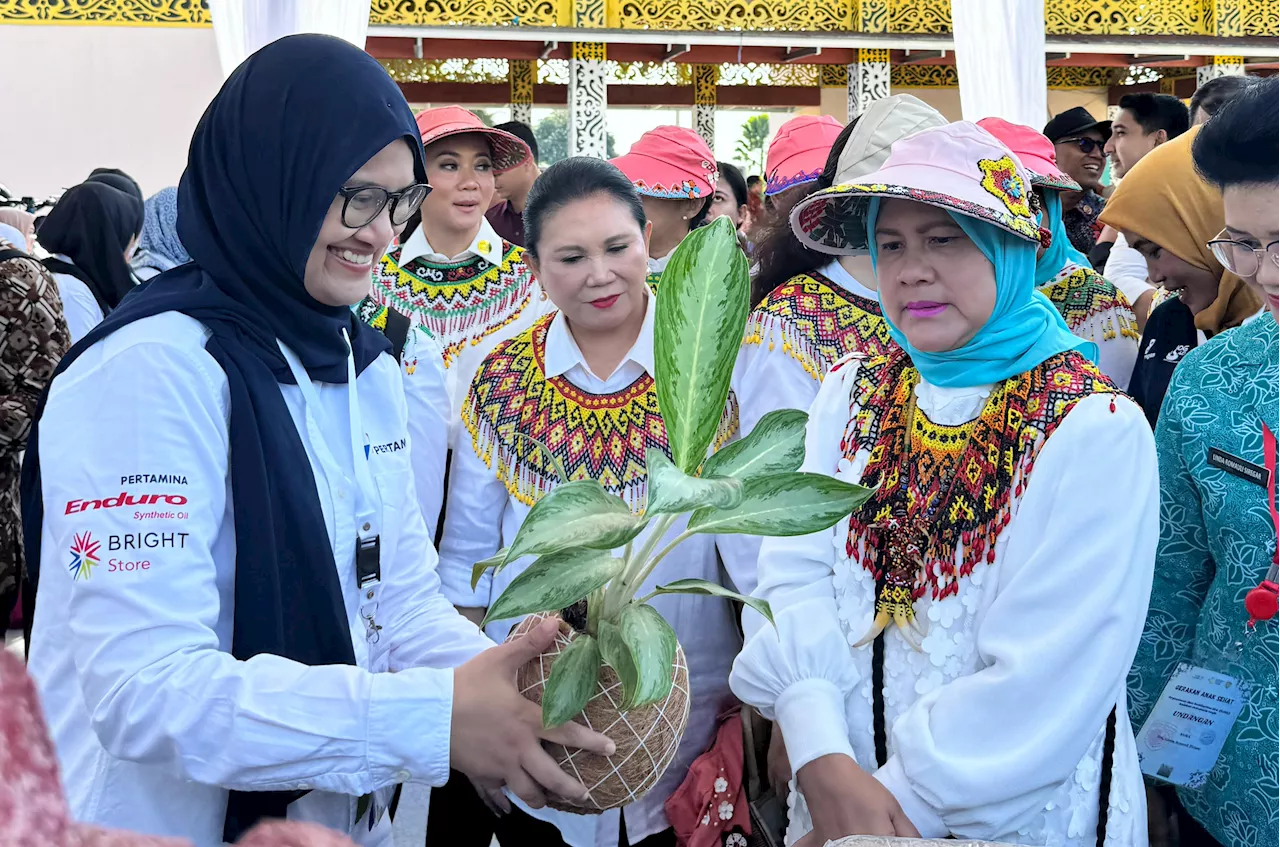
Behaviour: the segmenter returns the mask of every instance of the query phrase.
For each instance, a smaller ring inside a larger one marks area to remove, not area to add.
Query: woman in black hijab
[[[53,255],[43,262],[56,276],[73,342],[77,341],[114,309],[135,286],[128,259],[143,221],[143,204],[131,195],[102,182],[81,183],[67,191],[46,218],[39,232],[40,244]]]
[[[179,190],[179,235],[193,259],[138,290],[66,355],[44,400],[23,467],[24,531],[32,577],[39,579],[29,662],[48,712],[74,816],[83,821],[191,839],[199,847],[230,841],[262,816],[311,820],[379,844],[389,841],[385,804],[396,782],[444,783],[452,767],[487,785],[504,783],[536,806],[547,790],[582,798],[586,790],[561,772],[539,743],[546,738],[609,755],[612,743],[576,724],[542,731],[539,709],[515,690],[514,670],[553,642],[555,625],[495,648],[440,595],[434,553],[414,495],[402,378],[384,336],[355,319],[350,308],[368,293],[373,265],[426,195],[423,153],[414,118],[397,86],[375,60],[342,40],[305,34],[281,39],[255,53],[230,76],[196,128]]]

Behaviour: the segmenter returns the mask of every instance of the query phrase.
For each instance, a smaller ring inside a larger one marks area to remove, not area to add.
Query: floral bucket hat
[[[807,247],[829,254],[849,253],[867,247],[865,215],[871,198],[912,200],[962,214],[991,224],[1030,241],[1039,241],[1039,229],[1033,208],[1030,178],[1010,150],[986,131],[971,122],[958,122],[912,134],[894,143],[888,157],[880,169],[855,182],[837,185],[812,195],[792,211],[791,228]]]
[[[1081,186],[1057,166],[1055,148],[1053,144],[1046,136],[1030,127],[1009,122],[999,118],[986,118],[977,122],[977,126],[983,128],[1012,151],[1028,173],[1033,186],[1059,191],[1082,191]]]
[[[718,177],[718,166],[712,152],[700,135],[690,129],[667,125],[647,131],[635,142],[627,153],[610,160],[633,184],[641,195],[664,199],[689,199],[709,197],[714,193]]]
[[[503,173],[521,165],[532,156],[531,150],[520,138],[507,132],[489,127],[475,114],[459,106],[445,106],[425,110],[417,114],[416,119],[424,147],[448,136],[471,133],[483,136],[491,147],[494,172]]]

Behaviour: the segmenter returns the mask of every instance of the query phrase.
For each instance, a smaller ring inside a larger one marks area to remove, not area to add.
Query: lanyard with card
[[[377,622],[378,598],[381,579],[380,558],[380,500],[369,469],[367,452],[362,442],[363,429],[357,394],[354,357],[347,355],[348,386],[347,390],[350,444],[355,479],[356,515],[355,572],[360,601],[359,613],[365,625],[367,642],[375,645],[380,639],[381,627]],[[318,420],[324,420],[325,414],[314,386],[295,354],[282,344],[280,346],[303,396],[304,403]],[[329,452],[322,438],[315,448],[318,454]],[[330,464],[336,466],[329,454]]]

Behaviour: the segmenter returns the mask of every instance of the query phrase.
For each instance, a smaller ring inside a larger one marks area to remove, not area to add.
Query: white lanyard
[[[363,441],[363,430],[358,398],[354,357],[350,351],[347,358],[347,387],[350,445],[356,488],[356,578],[360,596],[360,614],[365,623],[367,640],[376,644],[381,628],[375,621],[381,574],[380,567],[380,509],[381,501],[368,466],[368,454]],[[327,419],[312,381],[294,352],[278,342],[303,397],[304,405],[319,422]],[[319,443],[314,446],[318,456],[327,458],[336,471],[338,467],[323,437],[322,423]],[[344,329],[343,336],[351,350],[349,339]]]

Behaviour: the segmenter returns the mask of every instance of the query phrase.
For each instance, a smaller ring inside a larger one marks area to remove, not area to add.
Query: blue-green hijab
[[[1055,278],[1068,263],[1086,267],[1090,266],[1089,259],[1071,244],[1063,220],[1063,209],[1059,191],[1048,189],[1041,193],[1043,209],[1041,225],[1049,229],[1052,235],[1051,244],[1044,254],[1037,260],[1035,271],[1035,284],[1041,286]]]
[[[1097,345],[1074,336],[1055,307],[1036,287],[1035,276],[1037,245],[990,224],[965,215],[948,212],[995,268],[996,302],[989,320],[970,341],[959,348],[939,353],[929,353],[914,348],[886,311],[885,318],[892,338],[910,354],[913,363],[927,382],[940,387],[967,387],[996,383],[1030,370],[1056,354],[1075,349],[1096,363]],[[879,199],[872,198],[866,216],[868,237],[874,267],[877,255],[874,234],[880,206]]]

